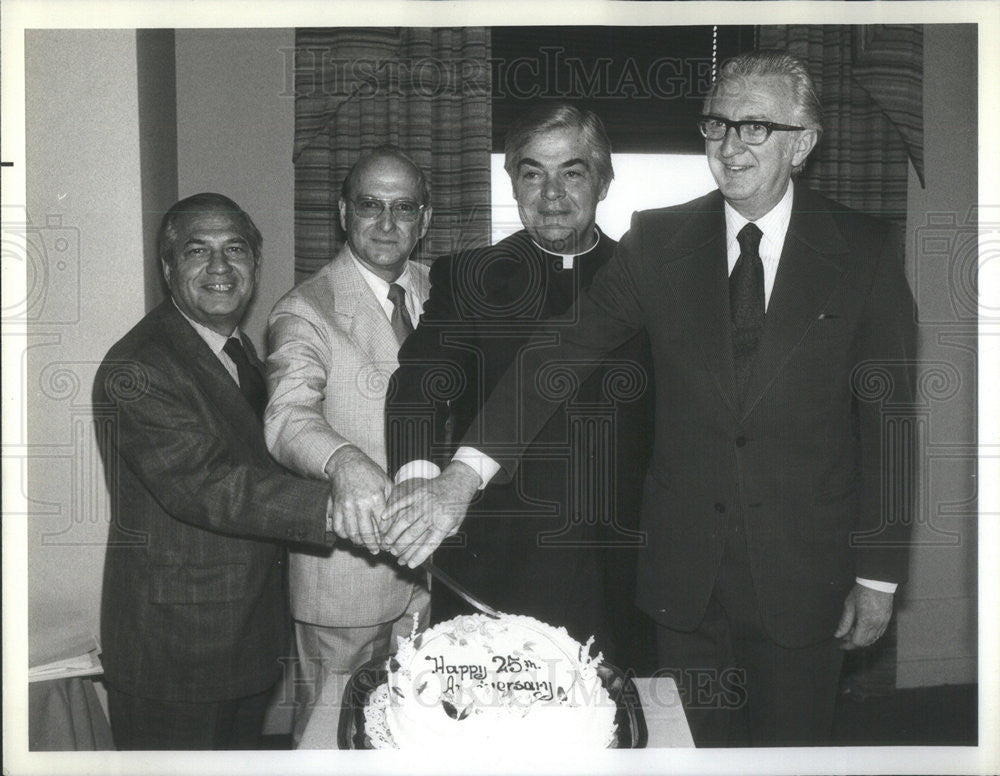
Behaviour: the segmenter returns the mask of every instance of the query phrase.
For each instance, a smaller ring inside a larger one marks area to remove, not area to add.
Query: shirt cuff
[[[458,448],[452,460],[460,462],[469,466],[480,476],[481,480],[478,490],[482,490],[501,468],[499,464],[491,458],[472,447],[463,446]]]
[[[394,480],[396,484],[399,484],[413,478],[431,479],[437,477],[441,472],[440,467],[430,461],[420,459],[411,461],[404,465],[398,470]]]
[[[897,591],[898,584],[896,583],[887,582],[857,577],[856,582],[861,585],[877,591],[893,594]]]

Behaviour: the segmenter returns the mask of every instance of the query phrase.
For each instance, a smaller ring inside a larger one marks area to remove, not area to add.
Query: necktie
[[[399,285],[394,283],[389,286],[388,298],[393,303],[393,311],[390,319],[390,323],[399,345],[403,344],[408,335],[413,332],[414,328],[405,304],[405,290]]]
[[[259,419],[262,416],[267,400],[267,394],[264,380],[259,370],[249,360],[239,338],[234,336],[229,338],[226,342],[223,350],[233,361],[236,365],[241,391]]]
[[[747,223],[740,231],[737,236],[741,251],[729,280],[731,318],[733,326],[733,341],[735,369],[740,396],[744,394],[746,385],[758,348],[765,317],[763,265],[759,253],[759,244],[762,237],[762,231],[753,223]]]

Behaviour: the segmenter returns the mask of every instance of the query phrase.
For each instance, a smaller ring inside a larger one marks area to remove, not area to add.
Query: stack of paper
[[[80,676],[98,675],[104,673],[99,658],[99,646],[95,639],[91,639],[92,647],[87,651],[63,657],[41,664],[29,667],[29,682]]]

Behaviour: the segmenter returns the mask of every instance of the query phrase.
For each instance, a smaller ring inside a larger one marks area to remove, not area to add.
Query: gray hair
[[[185,215],[211,212],[216,213],[220,212],[231,215],[241,223],[245,237],[249,244],[255,261],[260,259],[263,240],[261,233],[249,215],[234,201],[223,195],[210,192],[203,192],[180,200],[169,208],[162,218],[157,237],[157,250],[160,261],[173,266],[174,260],[174,250],[177,238],[177,223]]]
[[[611,157],[611,144],[602,121],[594,112],[561,102],[544,103],[525,114],[513,125],[506,136],[504,151],[505,155],[504,168],[513,179],[523,148],[537,135],[548,130],[567,128],[579,130],[590,153],[592,165],[602,185],[608,185],[615,177]]]
[[[804,63],[800,60],[784,51],[778,50],[753,50],[738,55],[728,60],[721,66],[718,77],[706,97],[706,105],[717,92],[720,84],[727,78],[751,76],[783,76],[789,79],[800,123],[808,128],[823,132],[823,117],[822,108],[812,79]]]
[[[415,163],[413,159],[398,147],[392,144],[383,144],[363,152],[346,175],[341,188],[341,198],[345,201],[350,201],[360,172],[366,164],[374,159],[383,158],[392,158],[400,161],[412,167],[417,176],[421,193],[421,204],[430,205],[431,191],[429,181],[421,168]]]

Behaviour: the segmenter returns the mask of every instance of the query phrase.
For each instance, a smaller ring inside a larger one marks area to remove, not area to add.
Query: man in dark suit
[[[480,444],[492,439],[469,427],[482,403],[534,333],[557,340],[572,322],[549,323],[552,316],[563,314],[611,256],[616,244],[595,225],[595,213],[613,178],[609,139],[598,116],[563,103],[543,103],[512,127],[506,140],[505,163],[524,228],[493,246],[436,259],[431,270],[431,291],[418,327],[401,348],[386,402],[390,472],[399,480],[435,474],[453,456],[458,438]],[[643,537],[637,532],[641,485],[651,447],[652,394],[648,338],[641,332],[611,351],[606,364],[581,383],[563,371],[546,376],[548,389],[561,397],[559,407],[524,453],[531,461],[513,481],[484,489],[458,537],[435,552],[435,562],[496,608],[564,625],[580,641],[592,635],[607,659],[636,667],[653,667],[652,625],[634,606],[635,552]],[[432,616],[437,622],[467,611],[469,606],[440,584],[432,589]]]
[[[258,279],[262,237],[250,218],[236,203],[218,194],[199,194],[177,202],[163,217],[157,246],[170,295],[112,347],[98,371],[93,392],[98,438],[112,503],[101,612],[102,662],[108,687],[110,722],[118,749],[254,749],[259,739],[269,694],[280,675],[290,632],[282,541],[330,547],[335,537],[326,524],[330,486],[298,478],[278,466],[267,453],[260,418],[267,398],[259,360],[238,327]]]
[[[530,381],[520,381],[551,359],[564,364],[593,360],[643,328],[650,336],[656,376],[656,423],[653,461],[644,486],[641,526],[649,538],[639,560],[638,604],[657,621],[660,665],[676,674],[696,743],[703,745],[819,744],[829,739],[843,648],[865,647],[882,635],[890,619],[896,585],[905,580],[907,531],[912,519],[912,451],[889,432],[912,404],[916,315],[899,245],[887,224],[833,202],[790,180],[817,143],[822,124],[818,101],[804,65],[782,52],[750,52],[727,62],[708,96],[700,125],[717,191],[681,206],[637,213],[615,256],[598,275],[576,309],[577,323],[556,351],[536,351],[496,387],[480,421],[488,431],[521,417],[519,433],[529,440],[553,406]],[[417,563],[461,522],[464,506],[491,471],[453,461],[438,479],[393,501],[383,542],[406,563]],[[481,451],[512,471],[523,444],[515,438],[508,447],[485,444]]]

